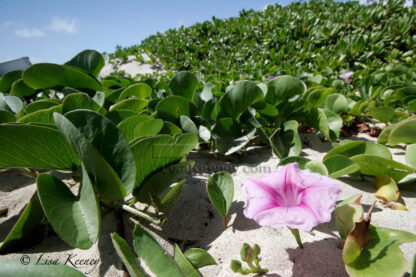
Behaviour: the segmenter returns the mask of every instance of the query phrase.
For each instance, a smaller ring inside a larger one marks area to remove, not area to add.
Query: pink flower
[[[345,83],[348,84],[350,80],[348,79],[355,73],[353,72],[349,72],[339,75],[339,79],[340,78],[344,79]]]
[[[268,81],[272,80],[278,77],[276,76],[269,76],[268,79]]]
[[[243,185],[243,190],[247,199],[244,215],[248,218],[254,219],[260,226],[270,226],[276,228],[286,226],[293,229],[297,229],[308,232],[314,227],[321,223],[331,221],[331,214],[335,207],[335,202],[341,190],[334,180],[328,177],[306,170],[300,170],[297,163],[292,163],[284,166],[280,166],[277,170],[266,175],[260,178],[249,178]]]

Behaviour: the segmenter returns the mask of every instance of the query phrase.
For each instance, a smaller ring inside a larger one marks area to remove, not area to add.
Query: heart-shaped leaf
[[[346,156],[337,154],[335,154],[323,160],[323,162],[328,170],[329,177],[336,179],[345,175],[351,174],[358,171],[360,169],[359,165],[356,164],[350,159]]]
[[[80,165],[80,161],[59,131],[49,127],[35,125],[21,124],[0,124],[0,168],[20,168],[18,167],[45,169],[71,169],[75,165]],[[48,141],[47,145],[44,141]]]
[[[401,121],[395,124],[394,125],[391,130],[388,139],[388,143],[393,146],[394,146],[400,143],[416,143],[416,117],[411,117],[409,118]]]
[[[220,99],[216,106],[217,106],[215,113],[222,116],[228,116],[237,120],[243,112],[246,111],[249,106],[256,102],[260,100],[264,97],[262,90],[254,83],[250,81],[240,81],[228,92]]]
[[[27,68],[23,73],[23,80],[26,84],[34,89],[41,89],[63,87],[68,87],[87,91],[85,90],[97,91],[101,90],[101,85],[97,80],[81,70],[73,67],[48,63],[38,63]]]
[[[291,76],[285,75],[283,76],[279,76],[268,82],[268,88],[266,98],[267,102],[274,106],[284,101],[286,101],[294,96],[303,94],[306,90],[306,85],[300,80]]]
[[[373,117],[382,122],[388,123],[393,117],[395,113],[395,109],[392,107],[376,107],[366,112],[366,116],[368,116]]]
[[[197,135],[189,134],[182,134],[175,139],[168,135],[160,135],[142,139],[135,143],[132,143],[131,147],[136,163],[136,177],[135,188],[139,187],[146,178],[153,172],[167,165],[180,160],[187,155],[189,151],[195,147],[198,141]]]
[[[152,93],[152,89],[148,84],[144,83],[137,83],[132,85],[131,85],[122,91],[119,96],[118,101],[121,101],[127,98],[145,99],[151,95]]]
[[[373,176],[384,175],[388,175],[393,178],[397,183],[406,176],[411,173],[416,172],[416,169],[409,167],[406,165],[396,161],[382,157],[378,156],[365,154],[361,154],[351,158],[352,161],[360,166],[360,173]]]
[[[40,100],[33,102],[29,104],[25,107],[25,113],[28,114],[41,110],[50,108],[57,105],[61,104],[61,101],[57,99],[43,99],[45,100]]]
[[[139,265],[138,266],[137,258],[130,248],[126,241],[116,233],[112,233],[111,236],[113,245],[118,255],[126,267],[131,277],[146,277],[146,276],[142,271]]]
[[[99,106],[93,99],[86,94],[84,93],[74,93],[69,95],[68,95],[63,99],[62,108],[62,113],[64,114],[70,111],[78,109],[85,109],[92,110],[97,112],[106,113],[106,111]]]
[[[79,198],[73,194],[65,184],[50,174],[40,174],[37,179],[38,195],[44,211],[49,222],[55,231],[65,242],[74,247],[82,249],[88,249],[95,243],[99,235],[101,227],[101,218],[99,204],[89,177],[84,168],[83,167],[81,187],[79,193]]]
[[[58,276],[73,277],[85,277],[85,275],[72,267],[61,264],[57,264],[47,265],[47,261],[41,258],[37,264],[38,259],[33,259],[27,264],[22,264],[21,259],[11,260],[3,259],[5,260],[0,260],[0,276],[5,277],[15,277],[19,276],[32,277],[54,277]]]
[[[149,102],[148,100],[141,99],[137,99],[131,98],[133,99],[126,99],[121,101],[110,107],[110,111],[121,110],[127,110],[131,111],[135,113],[138,113],[146,107]]]
[[[159,119],[149,119],[151,120],[146,120],[141,122],[136,126],[134,136],[137,137],[151,136],[155,135],[159,133],[163,127],[163,120]]]
[[[182,129],[187,133],[192,133],[196,135],[198,135],[198,129],[194,122],[188,117],[184,115],[181,115],[180,117],[180,121]]]
[[[79,68],[85,71],[93,76],[97,78],[98,77],[101,70],[104,66],[105,64],[105,60],[102,54],[94,50],[84,50],[78,54],[73,58],[69,61],[64,64],[67,65]]]
[[[23,71],[21,70],[12,70],[14,71],[10,71],[3,75],[1,79],[0,80],[0,92],[4,92],[4,93],[8,92],[11,88],[13,83],[21,78]]]
[[[131,141],[135,136],[135,130],[138,124],[144,121],[151,120],[152,118],[151,116],[145,115],[135,115],[125,119],[121,122],[117,126],[119,130],[123,133],[127,141]]]
[[[133,194],[139,202],[144,203],[152,204],[152,199],[157,199],[175,182],[180,178],[184,176],[187,172],[191,170],[194,164],[193,160],[184,162],[178,163],[163,167],[158,170],[154,172],[144,180],[141,186],[133,191]]]
[[[365,154],[379,156],[388,159],[392,159],[391,153],[388,148],[383,145],[377,144],[373,142],[357,141],[346,141],[344,140],[342,144],[332,149],[325,155],[323,159],[324,161],[335,155],[342,155],[350,158],[357,155]]]
[[[123,135],[119,130],[109,119],[98,113],[88,110],[76,110],[68,113],[64,116],[55,112],[54,117],[57,127],[74,150],[84,163],[87,171],[103,197],[112,200],[117,200],[123,198],[133,190],[136,172],[134,158],[129,146]]]
[[[183,71],[185,72],[180,72],[175,75],[171,80],[169,83],[169,87],[174,95],[182,96],[183,97],[189,100],[192,100],[195,93],[198,87],[199,82],[197,78],[194,73],[187,72]]]
[[[163,99],[157,104],[156,109],[157,113],[157,117],[170,122],[174,123],[178,123],[181,115],[190,116],[192,111],[196,109],[190,101],[184,97],[173,95],[174,96],[169,96]]]
[[[327,109],[313,108],[309,116],[309,120],[312,126],[316,128],[329,140],[335,139],[339,137],[340,132],[343,122],[341,118],[335,113]]]
[[[54,123],[53,113],[57,112],[58,113],[62,113],[62,104],[54,106],[53,106],[49,108],[36,111],[20,118],[19,118],[17,122],[22,123],[32,123],[30,122],[37,123],[42,123],[47,124],[54,125],[55,121]]]
[[[346,98],[344,95],[335,93],[330,95],[326,98],[325,107],[326,109],[330,110],[335,113],[338,114],[342,112],[346,112],[348,109],[348,103]]]
[[[226,229],[227,223],[227,215],[232,203],[234,195],[234,183],[232,178],[230,174],[226,172],[219,172],[208,178],[207,185],[207,189],[208,195],[212,204],[221,217],[223,217],[224,221],[224,226]]]
[[[361,251],[358,257],[351,262],[345,265],[346,270],[351,277],[374,277],[381,276],[389,277],[402,276],[410,267],[410,262],[405,260],[399,246],[404,243],[416,241],[416,235],[405,231],[389,229],[376,226],[370,224],[369,233],[370,241]],[[347,259],[343,253],[344,262]]]
[[[12,229],[7,236],[0,246],[0,254],[6,254],[18,251],[37,243],[43,238],[46,221],[37,193],[35,193],[31,198],[29,202],[23,211],[18,220],[15,224]]]
[[[154,238],[141,227],[137,224],[133,232],[133,243],[135,251],[138,256],[156,276],[161,277],[184,277],[184,276],[170,256],[166,252],[157,242]]]
[[[35,90],[27,85],[26,85],[22,79],[19,79],[13,83],[11,88],[10,91],[10,95],[13,95],[19,97],[25,97],[30,96],[36,93],[36,90]]]

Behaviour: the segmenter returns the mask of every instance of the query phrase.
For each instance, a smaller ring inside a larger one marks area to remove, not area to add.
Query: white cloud
[[[29,28],[22,28],[15,30],[15,34],[20,37],[26,38],[43,37],[45,36],[45,34],[41,29],[35,28],[27,29]]]
[[[53,17],[51,22],[47,27],[47,29],[58,32],[63,32],[69,34],[77,33],[78,31],[78,20],[74,18],[61,18],[54,16],[56,17]]]
[[[18,24],[14,21],[6,21],[2,23],[3,27],[7,28],[12,27],[17,25]]]

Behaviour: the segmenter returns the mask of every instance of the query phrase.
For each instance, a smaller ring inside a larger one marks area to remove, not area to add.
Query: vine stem
[[[147,220],[155,224],[159,225],[163,222],[160,219],[154,218],[149,215],[134,208],[124,204],[119,204],[119,208],[129,213]]]
[[[27,175],[29,175],[29,176],[34,178],[37,179],[38,175],[38,174],[28,169],[24,168],[19,168],[19,170],[20,170]]]
[[[298,245],[302,250],[304,247],[301,240],[300,236],[299,231],[298,229],[293,229],[288,227],[290,231],[291,231],[295,238]]]

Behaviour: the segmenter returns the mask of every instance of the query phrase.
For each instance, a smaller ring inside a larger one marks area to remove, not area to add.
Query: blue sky
[[[26,56],[30,57],[32,62],[48,62],[63,63],[84,49],[95,49],[99,51],[113,52],[117,44],[124,46],[138,44],[141,40],[154,33],[177,27],[183,24],[187,26],[210,19],[214,16],[221,18],[236,16],[242,8],[260,10],[271,3],[288,4],[290,0],[273,1],[269,0],[218,0],[202,1],[180,0],[163,1],[119,0],[103,0],[99,1],[87,0],[0,0],[0,61]]]

